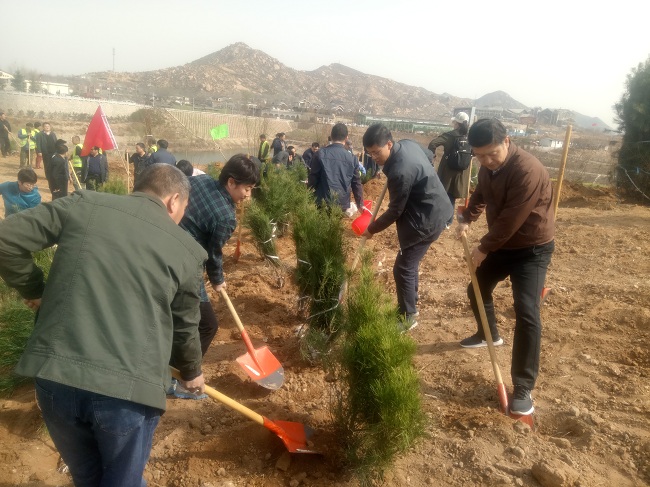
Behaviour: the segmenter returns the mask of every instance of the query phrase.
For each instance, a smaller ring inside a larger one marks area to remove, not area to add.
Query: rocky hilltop
[[[440,95],[419,87],[410,86],[377,76],[366,74],[340,64],[333,64],[310,71],[300,71],[287,66],[263,52],[251,48],[243,43],[237,43],[184,65],[160,70],[135,73],[93,73],[87,76],[101,79],[118,86],[138,84],[142,93],[144,85],[153,89],[159,94],[172,94],[191,97],[204,96],[212,99],[221,98],[263,106],[297,106],[300,101],[303,106],[327,109],[339,106],[346,112],[361,112],[370,114],[427,119],[447,118],[455,106],[469,105],[471,100],[444,94]]]
[[[86,74],[83,79],[98,81],[105,86],[109,85],[123,96],[142,102],[154,92],[157,96],[194,98],[200,105],[212,105],[215,101],[230,103],[233,108],[244,106],[259,108],[281,107],[286,108],[298,107],[329,112],[357,113],[415,119],[447,121],[456,106],[496,107],[506,109],[523,109],[528,108],[502,91],[487,94],[476,100],[457,97],[447,93],[437,94],[425,89],[364,73],[340,64],[331,64],[312,71],[300,71],[287,66],[265,53],[240,42],[181,66],[152,71],[129,73],[106,72]],[[584,120],[585,126],[597,125],[598,120],[575,113],[574,120]]]

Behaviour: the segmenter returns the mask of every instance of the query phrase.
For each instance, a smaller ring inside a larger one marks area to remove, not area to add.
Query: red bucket
[[[364,207],[360,209],[363,213],[352,222],[352,230],[359,236],[363,234],[367,228],[370,222],[372,215],[372,200],[364,200]]]

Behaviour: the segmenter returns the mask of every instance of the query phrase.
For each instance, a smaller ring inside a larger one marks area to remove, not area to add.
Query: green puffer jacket
[[[43,298],[33,332],[16,369],[17,374],[46,379],[108,396],[127,400],[164,410],[170,377],[168,365],[172,355],[184,379],[191,380],[201,374],[201,352],[198,329],[199,313],[199,285],[206,253],[189,234],[174,223],[160,199],[144,193],[121,196],[82,190],[74,194],[20,213],[0,223],[0,276],[26,299]],[[31,253],[54,245],[58,245],[46,285],[41,270],[33,264]]]

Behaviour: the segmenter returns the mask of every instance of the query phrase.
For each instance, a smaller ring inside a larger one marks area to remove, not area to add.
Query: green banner
[[[229,137],[229,133],[228,124],[221,124],[221,125],[214,127],[210,130],[210,134],[213,140],[217,140]]]

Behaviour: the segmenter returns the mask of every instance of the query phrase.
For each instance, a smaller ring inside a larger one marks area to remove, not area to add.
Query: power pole
[[[115,72],[115,48],[112,49],[113,59],[113,72]]]

